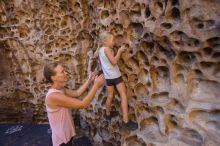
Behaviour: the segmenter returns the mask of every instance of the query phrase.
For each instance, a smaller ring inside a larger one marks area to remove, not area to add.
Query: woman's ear
[[[55,80],[55,76],[51,76],[51,80],[54,81]]]

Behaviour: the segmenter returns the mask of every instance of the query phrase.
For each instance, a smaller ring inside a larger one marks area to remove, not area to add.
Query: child
[[[106,117],[109,121],[112,117],[119,115],[117,113],[110,110],[114,91],[114,86],[116,86],[121,98],[121,106],[123,118],[122,129],[133,130],[137,129],[138,128],[138,124],[129,120],[128,119],[128,103],[125,85],[121,76],[121,73],[118,66],[117,67],[117,63],[120,58],[121,54],[125,51],[125,47],[120,47],[116,55],[114,56],[112,48],[114,44],[114,37],[110,33],[104,32],[100,34],[100,41],[101,47],[97,49],[95,55],[97,55],[98,54],[101,65],[101,67],[105,77],[107,85],[107,90],[106,109]]]

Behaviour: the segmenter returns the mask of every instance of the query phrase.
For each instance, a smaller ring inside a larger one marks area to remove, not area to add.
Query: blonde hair
[[[107,39],[111,37],[112,39],[113,37],[113,35],[111,33],[107,32],[101,32],[99,36],[98,45],[96,50],[94,54],[94,58],[98,57],[98,53],[100,48],[104,43],[106,40]]]
[[[111,33],[107,32],[102,32],[101,34],[100,32],[99,41],[99,45],[103,45],[103,43],[104,43],[106,39],[111,38],[109,37],[113,38],[113,35]]]

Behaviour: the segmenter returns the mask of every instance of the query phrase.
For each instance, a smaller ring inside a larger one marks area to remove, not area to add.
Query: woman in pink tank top
[[[46,65],[44,68],[44,75],[45,77],[52,85],[47,94],[46,93],[45,103],[49,122],[52,132],[52,140],[53,146],[60,146],[73,145],[71,144],[71,140],[76,134],[75,129],[72,117],[71,109],[76,109],[85,108],[90,104],[93,99],[98,88],[102,86],[104,82],[104,80],[103,75],[97,76],[96,73],[92,73],[89,78],[79,89],[75,90],[71,90],[64,88],[65,83],[67,80],[67,74],[63,66],[59,63],[53,63]],[[94,81],[93,85],[91,89],[87,95],[81,100],[74,98],[80,96],[81,96],[83,92],[87,89],[88,85]]]

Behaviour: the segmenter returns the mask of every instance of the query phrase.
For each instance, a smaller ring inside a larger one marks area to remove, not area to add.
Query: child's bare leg
[[[121,107],[123,116],[123,120],[126,124],[128,121],[128,101],[127,97],[125,84],[122,82],[123,83],[119,83],[116,87],[120,95],[121,99]]]
[[[111,108],[111,104],[114,92],[114,86],[107,86],[107,93],[106,106],[106,115],[110,115]]]

